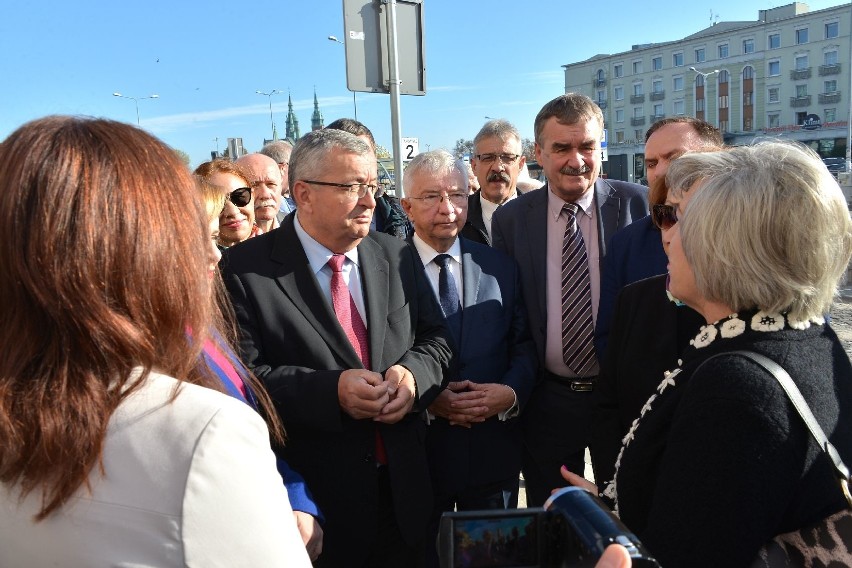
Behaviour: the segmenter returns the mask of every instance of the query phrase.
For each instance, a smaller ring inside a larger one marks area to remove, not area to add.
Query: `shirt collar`
[[[433,262],[435,258],[440,254],[415,233],[412,240],[424,266],[428,266],[429,263]],[[457,237],[446,253],[454,260],[461,265],[461,252],[459,240]]]
[[[298,238],[304,250],[314,274],[320,272],[330,259],[334,253],[318,242],[305,231],[300,222],[298,208],[294,220],[294,227]],[[357,247],[354,247],[343,255],[358,267],[358,252]]]
[[[548,187],[548,210],[550,215],[554,220],[558,219],[566,202],[554,194],[552,190]],[[581,209],[583,214],[590,218],[592,217],[592,210],[595,191],[594,183],[591,188],[578,200],[575,202]]]

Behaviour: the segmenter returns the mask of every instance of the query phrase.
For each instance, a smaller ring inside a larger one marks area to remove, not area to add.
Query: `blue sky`
[[[271,133],[268,99],[254,91],[290,90],[302,132],[309,131],[315,86],[326,124],[339,117],[353,115],[352,93],[346,89],[344,47],[328,40],[327,35],[344,36],[341,0],[288,0],[111,2],[82,0],[70,2],[6,2],[0,22],[3,86],[0,90],[0,139],[28,120],[51,114],[92,115],[136,123],[134,101],[112,97],[113,91],[140,98],[156,92],[160,99],[138,101],[142,127],[189,155],[193,166],[209,158],[212,149],[225,147],[227,137],[242,137],[247,150],[255,152]],[[427,95],[401,97],[402,136],[419,138],[421,149],[452,148],[458,138],[472,138],[488,116],[508,119],[531,139],[533,118],[543,103],[564,91],[562,65],[586,59],[596,54],[628,51],[632,44],[673,41],[709,26],[712,11],[722,21],[757,21],[758,11],[788,3],[744,0],[715,0],[711,2],[640,2],[632,1],[584,2],[561,0],[424,0]],[[392,147],[389,95],[358,93],[358,118],[372,129],[380,145]],[[283,137],[287,98],[282,95],[272,97],[274,119]],[[811,11],[841,4],[838,0],[809,1]]]

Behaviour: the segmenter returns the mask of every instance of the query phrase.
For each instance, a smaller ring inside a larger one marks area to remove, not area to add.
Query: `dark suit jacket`
[[[482,215],[482,207],[480,199],[480,189],[468,197],[468,207],[467,220],[460,234],[464,238],[483,244],[491,246],[491,242],[488,235]],[[517,195],[523,195],[521,191],[516,189]]]
[[[652,223],[650,215],[634,222],[614,235],[608,249],[601,277],[601,288],[597,322],[595,328],[595,347],[600,359],[604,360],[616,296],[622,288],[630,283],[667,272],[667,257],[662,246],[661,231]]]
[[[535,343],[540,365],[544,365],[546,322],[546,275],[547,209],[549,188],[546,184],[542,189],[527,193],[507,203],[496,211],[492,221],[493,246],[515,258],[520,267],[525,304],[527,308],[531,333]],[[594,186],[597,215],[601,265],[607,253],[609,242],[615,232],[636,220],[648,214],[647,188],[636,184],[612,180],[598,179]]]
[[[517,396],[519,409],[523,409],[532,391],[537,367],[534,345],[528,331],[517,264],[504,254],[487,246],[461,238],[463,284],[461,337],[456,339],[456,364],[447,380],[470,380],[477,383],[500,383],[511,387]],[[428,428],[427,441],[431,471],[438,491],[443,494],[454,494],[466,487],[482,485],[518,477],[521,466],[522,439],[518,419],[501,421],[495,416],[482,423],[475,424],[469,429],[451,425],[443,418],[434,419]]]
[[[596,481],[601,487],[614,476],[614,464],[622,445],[621,441],[646,402],[663,380],[664,372],[676,368],[678,359],[705,321],[698,313],[686,306],[678,306],[669,300],[666,291],[666,274],[635,282],[624,287],[617,297],[607,353],[603,360],[597,387],[598,405],[594,420],[591,449]]]
[[[337,320],[329,301],[324,297],[295,231],[293,214],[288,216],[281,228],[228,249],[222,261],[224,279],[232,298],[242,335],[240,346],[245,363],[263,380],[284,423],[289,438],[281,456],[306,479],[326,518],[323,560],[326,565],[362,565],[377,535],[377,470],[374,456],[376,423],[368,419],[357,421],[341,410],[338,399],[338,379],[342,370],[363,367]],[[451,354],[443,317],[418,259],[404,241],[372,231],[358,246],[368,330],[372,371],[383,372],[394,363],[407,367],[415,377],[419,399],[414,410],[427,407],[439,391]],[[378,425],[384,440],[396,515],[401,534],[413,546],[423,540],[432,505],[424,441],[425,425],[415,411],[396,424]]]

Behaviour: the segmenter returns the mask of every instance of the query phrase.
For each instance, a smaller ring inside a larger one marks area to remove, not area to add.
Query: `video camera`
[[[638,539],[615,517],[598,497],[578,487],[566,487],[554,493],[541,508],[470,511],[445,513],[442,517],[438,540],[439,557],[441,568],[503,567],[508,568],[561,567],[593,567],[607,546],[611,544],[620,544],[626,547],[636,568],[659,567],[658,562],[651,556]]]

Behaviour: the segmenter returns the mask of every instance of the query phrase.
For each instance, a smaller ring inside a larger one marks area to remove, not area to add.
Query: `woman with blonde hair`
[[[44,566],[48,565],[267,566],[309,564],[275,465],[267,425],[250,407],[224,394],[225,387],[201,357],[204,343],[214,336],[222,320],[210,294],[209,260],[199,252],[210,237],[192,176],[171,149],[136,127],[101,119],[48,117],[21,126],[0,147],[0,300],[6,324],[0,328],[0,552],[0,566]]]

